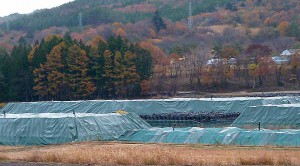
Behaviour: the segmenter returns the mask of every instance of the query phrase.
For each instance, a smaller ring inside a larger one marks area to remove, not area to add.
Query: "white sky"
[[[12,13],[16,13],[25,14],[33,12],[34,10],[41,9],[56,7],[68,2],[72,1],[74,0],[0,0],[0,17],[6,16],[12,14]]]

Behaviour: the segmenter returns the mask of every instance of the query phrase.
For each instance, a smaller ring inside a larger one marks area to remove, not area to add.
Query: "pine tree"
[[[46,61],[47,60],[46,55],[48,55],[54,47],[62,42],[63,40],[62,38],[55,35],[50,35],[52,36],[48,36],[46,40],[43,39],[39,45],[35,47],[34,48],[31,52],[29,56],[29,61],[31,65],[32,69],[39,68],[40,66],[40,64],[44,64]]]
[[[113,78],[114,76],[113,71],[112,54],[109,50],[106,50],[104,53],[104,60],[105,58],[104,67],[104,72],[102,76],[103,78],[103,82],[104,94],[106,98],[110,98],[114,97],[114,86],[113,82],[114,82]]]
[[[6,78],[5,77],[2,73],[0,69],[0,102],[6,101],[8,99],[7,97],[7,93],[5,93],[7,90]]]
[[[72,97],[76,99],[85,99],[89,97],[95,92],[96,88],[92,81],[91,82],[91,78],[88,74],[88,70],[89,70],[88,66],[89,60],[87,55],[85,51],[81,49],[78,45],[74,45],[68,49],[67,63],[68,67],[68,83],[70,87],[72,90]]]
[[[48,73],[47,77],[48,83],[48,91],[51,96],[52,99],[63,99],[64,97],[62,96],[64,89],[66,86],[66,75],[64,72],[65,65],[62,62],[62,50],[63,48],[59,45],[53,48],[51,52],[47,57],[47,60],[45,65],[47,69]]]
[[[33,88],[41,98],[48,99],[63,99],[62,95],[61,95],[66,85],[66,75],[64,72],[64,68],[65,66],[62,61],[62,51],[65,47],[64,43],[59,45],[55,46],[51,51],[46,57],[46,61],[45,64],[40,65],[40,68],[35,69],[34,72],[35,79],[34,80],[36,84]]]
[[[34,69],[33,74],[35,78],[34,77],[35,86],[33,88],[36,92],[36,93],[39,97],[40,101],[42,99],[48,99],[48,86],[47,81],[48,83],[47,76],[47,69],[45,65],[41,64],[39,68]]]
[[[116,91],[116,94],[117,96],[124,95],[125,91],[124,90],[124,80],[125,74],[124,76],[125,67],[123,63],[124,63],[123,60],[121,53],[122,52],[116,52],[115,56],[114,65],[114,83]]]
[[[156,29],[157,33],[162,29],[166,29],[166,25],[163,20],[158,11],[159,10],[156,10],[151,22],[152,22],[153,25]]]
[[[123,71],[124,83],[123,83],[126,88],[126,95],[130,97],[135,94],[135,90],[140,83],[140,77],[137,72],[136,69],[135,63],[134,62],[134,58],[135,58],[133,54],[129,51],[125,53],[124,58],[124,65],[125,67]]]
[[[20,38],[19,43],[19,45],[14,47],[10,57],[10,61],[8,79],[9,79],[8,84],[9,91],[8,93],[10,100],[15,101],[29,101],[31,97],[30,93],[31,94],[32,81],[30,80],[31,74],[29,67],[28,58],[27,54],[28,55],[30,48],[27,44],[24,38]]]
[[[9,71],[8,67],[10,63],[10,59],[9,55],[4,49],[0,48],[0,102],[7,101],[9,97],[7,94],[8,94],[8,81]]]
[[[107,40],[107,44],[108,50],[110,50],[111,51],[113,55],[118,51],[121,52],[122,55],[124,55],[127,50],[128,52],[128,42],[125,38],[124,40],[121,36],[112,36]]]
[[[92,79],[96,87],[96,93],[98,98],[103,98],[104,89],[103,84],[104,84],[103,80],[104,68],[104,61],[105,63],[104,53],[107,48],[107,46],[105,42],[101,40],[99,41],[100,42],[94,45],[97,45],[91,48],[91,53],[90,57],[91,61],[91,71]]]
[[[152,57],[149,51],[145,50],[140,47],[139,43],[137,43],[135,44],[130,46],[130,50],[135,56],[134,60],[136,68],[136,70],[138,74],[142,80],[146,80],[149,79],[152,74],[152,68],[153,62]]]
[[[101,55],[105,54],[104,53],[108,48],[107,44],[103,41],[101,39],[98,44],[97,51],[98,49],[98,54]]]

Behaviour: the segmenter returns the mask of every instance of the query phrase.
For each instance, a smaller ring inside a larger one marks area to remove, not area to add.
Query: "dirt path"
[[[180,145],[158,144],[130,144],[111,142],[101,143],[103,142],[87,142],[85,143],[79,143],[59,145],[27,147],[10,147],[0,146],[0,164],[19,165],[23,165],[27,164],[29,166],[44,165],[56,165],[58,164],[46,164],[49,163],[63,163],[57,165],[81,164],[100,165],[242,165],[246,164],[255,165],[300,165],[300,147],[249,147],[227,146],[214,146],[192,145]],[[14,162],[8,162],[11,161],[18,161],[22,163]],[[25,163],[27,162],[35,162],[33,163]]]

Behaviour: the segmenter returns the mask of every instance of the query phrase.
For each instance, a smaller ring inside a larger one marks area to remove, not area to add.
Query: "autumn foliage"
[[[4,20],[0,18],[0,99],[4,101],[63,100],[87,99],[136,98],[158,93],[175,95],[179,91],[220,91],[278,89],[295,89],[299,87],[300,72],[298,52],[288,57],[283,57],[283,63],[275,63],[272,57],[278,58],[284,49],[300,49],[300,32],[298,15],[299,11],[300,1],[296,0],[283,1],[277,0],[246,0],[242,1],[210,0],[192,1],[192,14],[193,24],[192,28],[188,28],[188,5],[189,1],[177,0],[171,2],[164,0],[139,1],[135,0],[125,1],[103,1],[91,0],[89,1],[76,1],[54,9],[37,12],[32,14],[11,19],[9,31]],[[78,26],[78,13],[82,11],[82,27]]]

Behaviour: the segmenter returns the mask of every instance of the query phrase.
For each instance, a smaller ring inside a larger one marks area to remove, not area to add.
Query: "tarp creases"
[[[0,145],[39,145],[58,144],[70,142],[101,140],[115,140],[128,131],[136,131],[142,129],[146,129],[150,128],[149,124],[144,121],[133,113],[122,115],[113,113],[109,114],[79,114],[67,117],[63,114],[54,114],[48,113],[47,116],[39,114],[29,114],[25,115],[19,114],[7,114],[5,118],[0,116]]]
[[[214,144],[227,145],[258,146],[263,146],[267,145],[278,146],[300,146],[300,130],[291,130],[293,129],[285,130],[264,130],[260,131],[256,130],[249,130],[232,127],[226,128],[176,128],[173,132],[173,128],[155,128],[143,130],[129,136],[124,137],[120,137],[119,140],[132,142],[155,143],[167,143],[190,144],[205,144],[210,145]]]

